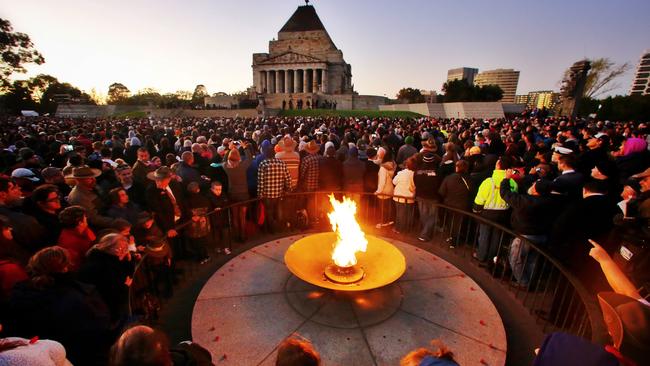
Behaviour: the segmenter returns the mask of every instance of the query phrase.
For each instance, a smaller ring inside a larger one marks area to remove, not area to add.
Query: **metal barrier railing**
[[[318,192],[294,193],[284,196],[275,212],[266,212],[266,221],[262,226],[269,230],[286,230],[288,221],[293,229],[302,225],[326,230],[330,227],[325,214],[330,211],[328,195],[333,194],[339,198],[345,195],[357,201],[357,216],[360,223],[367,231],[382,230],[382,235],[398,235],[401,239],[414,241],[423,235],[431,237],[422,238],[467,260],[466,265],[484,266],[494,280],[513,295],[530,313],[536,320],[543,332],[563,331],[589,338],[598,343],[606,342],[607,334],[600,310],[594,295],[589,293],[575,276],[571,273],[541,245],[535,242],[535,238],[525,238],[499,223],[488,220],[480,215],[440,204],[434,201],[393,196],[379,197],[370,193],[334,192]],[[244,206],[249,207],[247,221],[253,221],[261,231],[255,214],[258,210],[252,208],[262,204],[263,200],[254,199],[230,205],[208,213],[207,216],[220,212],[228,214],[228,220],[232,220],[231,211]],[[473,256],[478,250],[488,253],[487,261],[479,262]],[[137,268],[137,272],[147,270],[145,257]],[[432,228],[429,234],[421,232],[425,224]],[[232,245],[232,235],[228,235],[228,246]],[[148,276],[133,277],[150,280]],[[391,221],[391,225],[377,226]],[[137,295],[130,295],[131,302]],[[147,284],[135,287],[146,288]]]

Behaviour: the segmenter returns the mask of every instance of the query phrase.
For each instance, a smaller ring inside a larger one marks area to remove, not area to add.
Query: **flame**
[[[334,245],[334,249],[332,254],[332,258],[335,264],[340,267],[350,267],[356,264],[357,260],[355,254],[357,252],[365,252],[367,247],[368,242],[364,234],[355,218],[357,208],[355,203],[351,198],[343,197],[342,201],[336,200],[333,194],[329,194],[329,200],[335,211],[327,214],[333,229],[337,234],[337,241]]]

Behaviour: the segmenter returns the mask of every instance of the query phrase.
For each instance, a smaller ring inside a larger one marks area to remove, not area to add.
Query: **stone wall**
[[[387,111],[409,111],[436,118],[487,118],[491,119],[504,117],[504,109],[501,102],[459,102],[457,103],[420,103],[406,104],[380,105],[378,110]]]

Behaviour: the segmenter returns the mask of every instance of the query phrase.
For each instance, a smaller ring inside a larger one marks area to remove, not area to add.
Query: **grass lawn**
[[[149,115],[144,111],[131,111],[129,112],[121,113],[113,115],[112,117],[119,118],[145,118]]]
[[[341,110],[319,109],[305,109],[299,110],[293,109],[295,110],[282,110],[279,112],[279,116],[293,117],[294,116],[321,117],[361,117],[376,118],[380,117],[395,118],[418,118],[423,116],[415,112],[399,111],[375,111],[353,110]]]

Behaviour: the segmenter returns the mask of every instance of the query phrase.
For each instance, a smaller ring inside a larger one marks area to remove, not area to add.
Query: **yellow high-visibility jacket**
[[[500,195],[500,185],[502,180],[505,179],[505,170],[494,170],[494,171],[491,177],[484,180],[481,184],[475,198],[474,203],[479,206],[483,206],[483,209],[488,210],[505,210],[509,208],[509,204],[504,201]],[[518,188],[517,184],[514,180],[510,179],[510,187],[513,192],[516,192]]]

